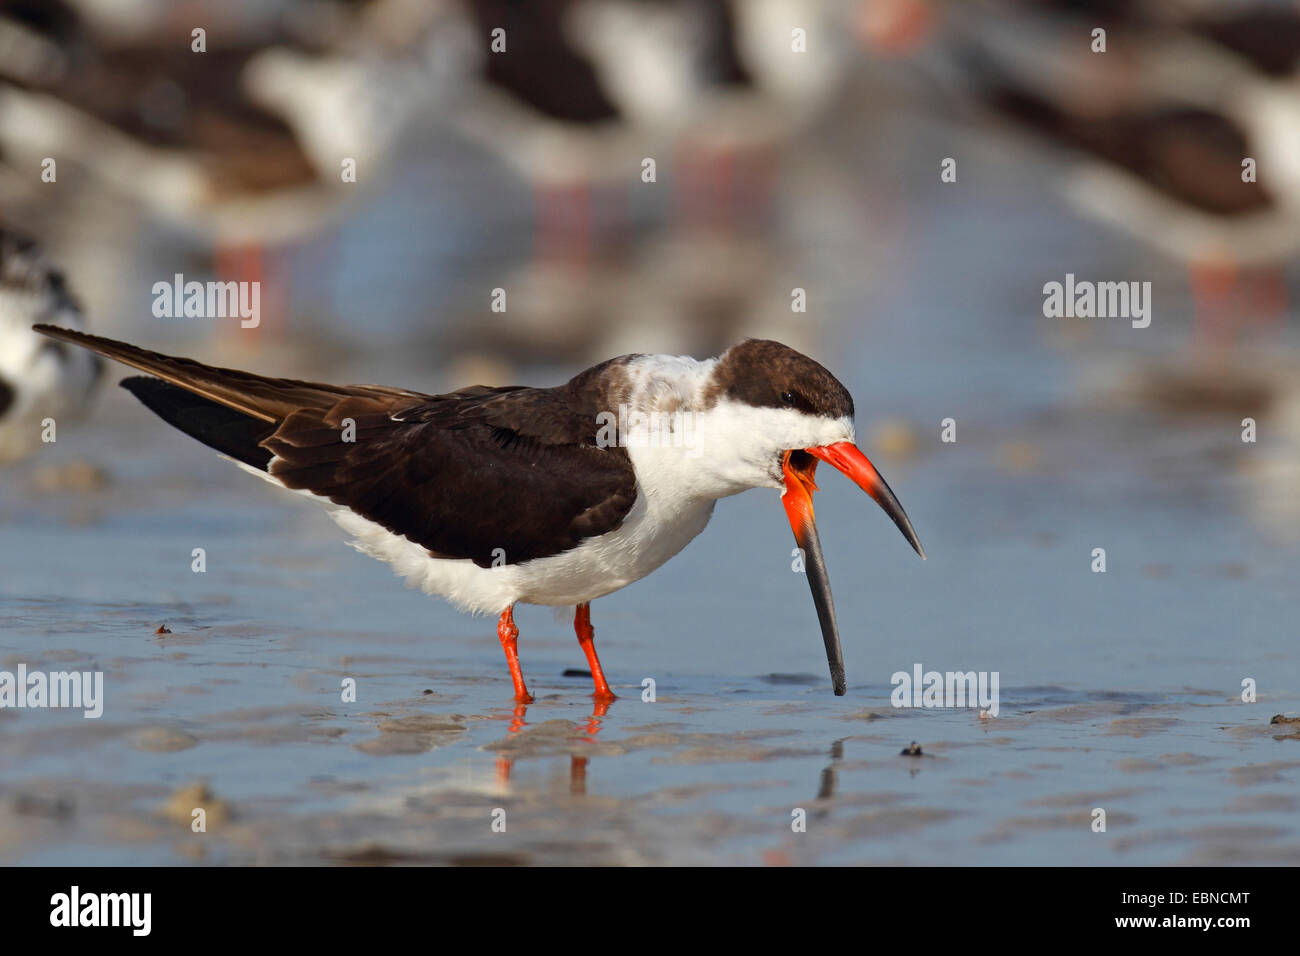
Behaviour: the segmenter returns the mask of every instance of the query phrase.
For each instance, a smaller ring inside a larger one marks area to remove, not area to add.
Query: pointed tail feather
[[[46,324],[39,324],[32,327],[38,332],[56,339],[75,344],[147,373],[217,404],[268,423],[278,423],[298,409],[330,406],[354,390],[334,386],[287,379],[272,378],[235,370],[210,366],[188,358],[168,356],[104,337]]]

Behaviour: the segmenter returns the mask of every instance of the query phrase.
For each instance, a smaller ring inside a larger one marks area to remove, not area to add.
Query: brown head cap
[[[722,396],[757,407],[793,408],[807,413],[834,418],[854,416],[854,405],[850,393],[826,368],[804,355],[776,341],[750,339],[724,352],[713,374],[713,384],[707,399],[710,405]]]

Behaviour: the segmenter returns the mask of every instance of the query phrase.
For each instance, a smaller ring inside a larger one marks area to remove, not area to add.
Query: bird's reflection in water
[[[511,723],[508,732],[513,734],[519,732],[526,724],[525,716],[526,718],[528,703],[516,700],[513,711]]]
[[[575,726],[575,732],[582,735],[579,740],[593,744],[612,703],[612,699],[595,697],[593,701],[593,711],[584,723]],[[586,776],[589,757],[570,753],[569,791],[573,795],[586,795]],[[508,733],[517,734],[527,726],[526,717],[529,703],[516,701],[512,711]],[[509,785],[515,758],[507,755],[499,755],[496,762],[497,784],[503,788]]]
[[[837,765],[842,762],[844,753],[844,737],[833,742],[830,748],[830,763],[822,769],[817,796],[818,806],[814,813],[814,819],[824,819],[830,814],[830,804],[835,794],[837,783]]]
[[[838,765],[842,763],[844,755],[844,741],[850,738],[840,738],[832,742],[829,749],[830,762],[820,771],[818,787],[811,819],[820,821],[829,818],[838,783]],[[764,864],[768,866],[793,866],[795,859],[795,844],[798,840],[787,835],[780,846],[764,850],[761,857]],[[796,829],[795,833],[804,832]]]

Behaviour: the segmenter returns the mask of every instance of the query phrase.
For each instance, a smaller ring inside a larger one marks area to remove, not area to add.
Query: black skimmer
[[[1088,214],[1135,237],[1188,266],[1197,309],[1197,331],[1222,339],[1227,297],[1240,275],[1252,279],[1262,310],[1277,317],[1286,291],[1279,268],[1300,250],[1300,169],[1295,147],[1300,121],[1299,76],[1279,80],[1274,69],[1286,58],[1275,52],[1268,71],[1243,50],[1251,31],[1228,29],[1237,21],[1205,19],[1164,25],[1143,19],[1114,21],[1106,57],[1088,53],[1087,18],[1036,18],[1021,33],[984,29],[981,37],[970,27],[956,57],[964,63],[966,83],[997,113],[1044,138],[1086,157],[1063,179],[1068,198]],[[1246,175],[1247,160],[1257,163],[1258,179]]]
[[[462,132],[500,157],[533,190],[536,260],[583,267],[600,248],[602,219],[612,218],[614,191],[635,186],[642,158],[653,153],[602,85],[589,58],[571,42],[564,27],[573,0],[540,0],[528,4],[507,0],[465,0],[466,13],[483,51],[481,81],[453,116]]]
[[[441,98],[468,69],[470,39],[442,4],[376,0],[352,10],[326,3],[344,23],[327,32],[316,17],[301,25],[282,10],[242,24],[240,11],[213,10],[210,20],[168,4],[84,5],[97,15],[87,15],[63,0],[0,2],[0,143],[22,164],[38,171],[45,157],[57,158],[60,183],[91,179],[212,248],[215,270],[222,279],[265,281],[270,313],[280,313],[287,284],[276,249],[303,240],[334,220],[361,191],[384,180],[400,141],[419,118],[435,112]],[[205,22],[210,28],[205,51],[193,50],[190,29]]]
[[[41,445],[47,419],[58,428],[81,417],[87,410],[101,378],[103,363],[97,356],[38,335],[31,328],[37,322],[76,328],[83,324],[82,312],[69,290],[62,273],[50,264],[34,241],[0,227],[0,463],[15,461]]]
[[[526,234],[530,241],[526,259],[492,284],[509,291],[510,309],[472,316],[457,332],[474,349],[484,349],[491,362],[523,352],[532,360],[567,360],[581,355],[608,315],[609,266],[616,267],[626,242],[626,225],[632,213],[628,200],[638,190],[642,158],[661,154],[607,93],[587,55],[572,43],[565,27],[574,0],[462,0],[464,14],[481,53],[478,80],[449,114],[463,136],[499,160],[501,171],[527,187],[532,207],[512,212],[508,227],[511,238]]]
[[[642,129],[653,131],[654,153],[672,182],[675,210],[687,223],[729,225],[737,206],[747,212],[766,205],[736,201],[736,180],[751,180],[742,167],[752,158],[745,138],[756,118],[776,115],[776,109],[759,110],[753,75],[743,62],[737,42],[737,22],[728,0],[583,0],[575,5],[569,20],[571,35],[592,60],[599,79],[623,113]]]
[[[594,648],[588,603],[640,579],[670,559],[705,528],[717,500],[753,488],[778,489],[805,563],[823,635],[835,695],[846,693],[842,652],[812,505],[816,465],[823,460],[850,477],[882,506],[919,554],[924,556],[908,517],[887,484],[854,443],[854,403],[847,389],[819,363],[775,341],[749,340],[709,360],[657,355],[628,355],[601,362],[556,388],[474,387],[439,396],[375,385],[338,386],[275,378],[214,367],[59,327],[41,324],[36,330],[149,373],[121,383],[164,420],[274,484],[320,498],[360,551],[388,562],[408,583],[468,611],[499,614],[498,630],[519,702],[530,700],[520,665],[513,608],[518,603],[576,607],[575,627],[601,701],[613,698]]]
[[[264,196],[307,185],[315,179],[310,163],[283,120],[251,101],[239,85],[243,69],[257,47],[216,46],[204,53],[191,52],[188,38],[148,39],[129,44],[106,43],[66,4],[53,5],[64,14],[57,21],[31,17],[21,4],[0,9],[0,35],[26,55],[0,65],[0,136],[19,157],[38,161],[43,155],[83,163],[88,172],[161,212],[182,221],[212,217],[220,205],[242,197]],[[207,228],[226,229],[225,221]]]

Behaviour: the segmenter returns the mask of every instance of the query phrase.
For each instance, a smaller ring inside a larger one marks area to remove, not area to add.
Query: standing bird
[[[476,387],[438,396],[374,385],[332,386],[222,369],[43,324],[36,330],[150,373],[121,383],[164,420],[273,483],[320,497],[359,550],[389,563],[411,585],[443,597],[464,611],[495,613],[517,700],[530,701],[517,654],[516,603],[576,607],[575,631],[591,667],[597,700],[613,698],[594,648],[588,602],[637,581],[664,563],[705,528],[717,500],[757,486],[778,489],[805,562],[824,639],[835,695],[846,693],[844,669],[831,594],[812,509],[816,464],[824,460],[856,482],[882,506],[919,554],[924,556],[909,519],[883,479],[854,443],[853,402],[848,390],[823,366],[778,342],[751,339],[708,361],[661,355],[627,355],[596,364],[559,387]]]
[[[87,410],[102,374],[102,362],[98,357],[34,333],[33,322],[78,326],[83,323],[81,311],[68,290],[62,274],[45,259],[35,241],[0,227],[0,464],[18,460],[39,446],[47,419],[58,425],[81,416]]]

